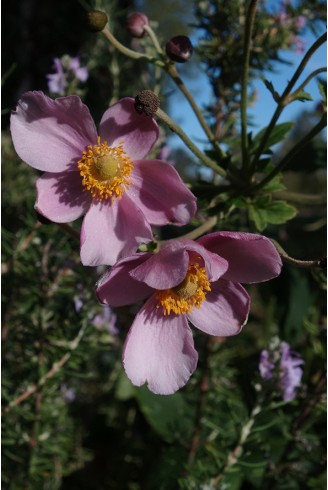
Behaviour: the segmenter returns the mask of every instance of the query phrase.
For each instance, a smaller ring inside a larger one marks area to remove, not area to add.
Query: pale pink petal
[[[155,289],[167,289],[176,286],[185,278],[189,263],[189,256],[187,251],[182,248],[178,248],[172,251],[169,247],[165,247],[152,256],[144,263],[140,265],[131,271],[131,276],[137,280],[145,283],[149,286]]]
[[[84,105],[79,97],[74,95],[53,100],[46,96],[41,92],[35,91],[24,94],[18,103],[16,111],[11,112],[11,133],[15,149],[21,159],[34,168],[49,172],[61,172],[67,170],[76,170],[76,163],[81,157],[83,151],[88,145],[97,143],[97,134],[95,125],[88,108]]]
[[[272,242],[267,238],[261,235],[238,232],[228,232],[224,231],[210,234],[199,239],[198,242],[209,250],[225,258],[229,263],[229,267],[224,278],[235,282],[248,283],[255,283],[269,280],[279,275],[281,271],[282,262],[280,256]]]
[[[205,267],[208,278],[211,281],[216,280],[226,272],[228,265],[227,261],[217,255],[210,252],[196,242],[186,239],[176,239],[170,241],[148,260],[132,271],[131,275],[136,279],[144,282],[155,289],[167,289],[176,286],[185,278],[188,268],[189,263],[194,260],[199,261],[199,256],[202,260],[201,265]]]
[[[130,271],[146,260],[151,255],[147,253],[142,254],[135,254],[121,260],[104,275],[98,282],[96,292],[99,301],[104,304],[115,307],[135,303],[144,299],[152,294],[154,290],[145,284],[136,280],[130,275]]]
[[[37,197],[35,209],[41,214],[52,221],[59,223],[64,223],[73,221],[86,213],[92,202],[92,195],[88,192],[83,192],[81,176],[78,172],[64,172],[62,173],[45,173],[36,181]]]
[[[151,160],[147,161],[140,161],[134,162],[135,166],[132,175],[133,184],[128,191],[147,218],[150,223],[154,225],[160,226],[168,224],[181,225],[187,224],[194,215],[196,211],[196,198],[185,185],[177,172],[172,166],[165,162],[158,160]]]
[[[136,207],[128,196],[124,194],[121,199],[115,199],[113,203],[110,201],[105,202],[93,201],[93,202],[83,221],[81,232],[81,260],[84,265],[96,266],[97,265],[112,265],[120,259],[135,252],[139,244],[147,242],[152,239],[152,232],[148,223],[140,210]]]
[[[198,355],[194,348],[193,338],[186,317],[182,315],[173,315],[163,316],[160,309],[156,309],[157,303],[152,296],[137,315],[132,325],[125,343],[123,355],[123,364],[128,377],[134,385],[140,386],[148,382],[148,389],[154,393],[165,395],[172,394],[185,385],[197,366]]]
[[[121,143],[123,144],[123,149],[132,160],[139,160],[144,158],[151,150],[158,138],[159,134],[158,126],[154,119],[144,114],[138,114],[134,107],[134,98],[123,98],[108,109],[104,114],[100,123],[100,127],[99,132],[102,140],[106,140],[109,146],[116,146]]]
[[[240,284],[227,281],[221,279],[211,285],[212,290],[206,296],[206,301],[205,299],[199,308],[195,308],[187,315],[191,322],[199,329],[208,334],[218,336],[230,336],[238,334],[241,330],[243,326],[247,321],[250,305],[250,299],[247,292]]]

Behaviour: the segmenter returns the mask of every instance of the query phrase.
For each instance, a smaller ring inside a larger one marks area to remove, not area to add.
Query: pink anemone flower
[[[101,303],[112,306],[122,306],[148,298],[136,316],[127,336],[123,351],[123,363],[126,372],[133,385],[140,386],[147,382],[150,390],[158,394],[172,394],[185,385],[196,368],[198,358],[188,320],[198,329],[210,335],[224,337],[238,334],[247,320],[250,307],[250,299],[247,292],[240,283],[252,283],[266,281],[279,275],[281,268],[281,259],[270,239],[255,234],[232,232],[218,232],[204,236],[195,242],[188,239],[178,239],[169,241],[155,254],[135,254],[120,261],[106,274],[102,277],[97,285],[97,295]]]
[[[66,223],[85,215],[81,230],[81,260],[84,265],[114,264],[118,259],[135,252],[139,244],[152,241],[151,225],[164,225],[168,224],[185,225],[196,212],[196,199],[183,183],[175,169],[166,162],[159,160],[143,160],[158,139],[159,131],[157,124],[151,117],[135,112],[133,98],[122,99],[105,111],[100,123],[99,136],[89,111],[77,95],[53,99],[36,90],[23,95],[11,117],[11,132],[15,149],[21,159],[34,168],[46,172],[36,181],[37,197],[35,208],[42,215],[54,222]]]

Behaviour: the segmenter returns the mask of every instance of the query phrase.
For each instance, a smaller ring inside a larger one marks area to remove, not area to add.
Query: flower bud
[[[179,35],[181,36],[176,36],[170,39],[166,44],[166,53],[169,58],[174,61],[179,63],[183,63],[189,60],[193,52],[193,47],[191,42],[189,38],[186,36]]]
[[[127,20],[127,29],[131,36],[133,37],[140,38],[144,36],[145,32],[144,27],[149,25],[149,21],[147,17],[147,16],[140,12],[135,12],[130,15]]]
[[[153,116],[156,112],[160,105],[160,99],[155,93],[150,90],[142,90],[135,98],[135,106],[134,104],[135,109],[138,114],[142,114],[143,113],[148,116]]]
[[[102,31],[105,27],[108,21],[108,18],[104,11],[94,10],[87,13],[87,21],[88,27],[91,32],[98,32]]]

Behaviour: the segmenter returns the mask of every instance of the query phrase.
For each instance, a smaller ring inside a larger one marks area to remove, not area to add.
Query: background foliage
[[[75,2],[44,2],[37,0],[7,3],[4,9],[2,176],[2,240],[3,486],[8,489],[91,490],[204,489],[240,490],[251,489],[326,489],[325,456],[325,275],[322,269],[300,269],[286,263],[280,277],[268,283],[247,288],[253,300],[249,321],[242,334],[232,338],[208,338],[195,331],[195,342],[200,355],[198,369],[187,386],[174,395],[162,397],[132,386],[121,369],[121,347],[138,306],[114,309],[110,320],[95,298],[94,284],[102,271],[80,265],[78,239],[54,224],[40,224],[34,210],[36,172],[19,160],[13,149],[8,128],[9,114],[22,93],[28,90],[47,90],[46,73],[51,73],[53,57],[79,56],[91,75],[80,92],[97,122],[106,106],[123,96],[134,96],[141,88],[160,90],[162,105],[169,113],[173,82],[146,65],[122,56],[100,35],[88,33],[84,20],[85,10],[93,6],[108,12],[111,29],[122,43],[139,50],[152,49],[147,39],[131,40],[124,27],[127,14],[138,8],[147,13],[162,43],[175,34],[198,35],[196,55],[178,71],[186,81],[197,78],[200,69],[207,74],[214,93],[204,110],[213,131],[229,148],[231,160],[220,162],[232,176],[240,169],[240,106],[243,30],[248,2],[211,0],[187,2],[142,2],[102,0],[91,5]],[[164,238],[180,235],[209,216],[217,217],[217,229],[262,232],[278,241],[292,258],[317,259],[325,254],[325,142],[321,134],[305,146],[300,154],[289,161],[289,166],[254,195],[240,184],[237,193],[223,187],[212,171],[204,172],[198,161],[182,148],[171,151],[169,156],[197,196],[200,211],[191,226],[182,230],[170,227],[156,231]],[[296,49],[290,33],[301,38],[309,29],[321,35],[325,4],[318,1],[286,2],[289,22],[279,24],[280,2],[274,10],[261,1],[254,28],[254,50],[250,65],[249,96],[253,100],[252,84],[257,78],[270,79],[270,70],[283,70],[281,50]],[[288,342],[304,359],[303,383],[292,403],[282,401],[281,393],[261,380],[258,369],[260,352],[277,338]],[[276,126],[258,169],[265,176],[323,116],[322,99],[306,103],[300,119]],[[260,137],[252,128],[249,134],[249,152],[256,152]],[[306,27],[296,29],[295,18],[306,17]],[[162,144],[168,133],[162,125]],[[268,98],[276,90],[268,85]],[[73,223],[73,230],[79,230],[79,223]],[[210,145],[206,150],[212,156]]]

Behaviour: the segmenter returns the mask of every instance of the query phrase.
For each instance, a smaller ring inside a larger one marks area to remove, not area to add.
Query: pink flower
[[[281,269],[281,259],[274,246],[267,238],[254,234],[231,232],[216,232],[203,237],[195,242],[185,239],[172,240],[163,246],[157,254],[135,254],[118,262],[97,284],[97,296],[102,303],[112,306],[121,306],[149,298],[137,315],[131,327],[125,343],[123,354],[123,363],[127,374],[132,383],[139,386],[147,382],[150,390],[158,394],[172,394],[186,384],[197,365],[198,355],[194,348],[193,336],[188,324],[188,319],[197,328],[208,334],[216,336],[230,336],[238,334],[247,320],[250,306],[250,298],[240,282],[250,283],[266,281],[277,276]]]
[[[151,224],[160,226],[170,223],[177,225],[185,225],[196,212],[196,199],[183,183],[175,169],[162,160],[143,160],[155,143],[159,134],[158,126],[152,118],[135,112],[133,98],[124,98],[105,111],[101,120],[98,137],[94,122],[87,107],[83,104],[78,96],[69,96],[52,100],[40,92],[29,92],[23,95],[11,117],[11,130],[13,142],[18,155],[32,167],[45,172],[36,182],[37,193],[36,210],[50,220],[60,223],[70,222],[84,215],[81,232],[81,261],[85,265],[113,264],[120,258],[134,252],[139,244],[152,240]]]

